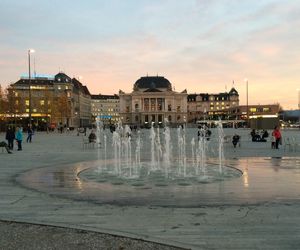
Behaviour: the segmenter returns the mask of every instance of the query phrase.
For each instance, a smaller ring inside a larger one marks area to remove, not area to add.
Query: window
[[[152,120],[150,121],[155,122],[155,115],[152,115],[151,118]]]
[[[181,110],[181,106],[177,106],[177,112],[180,112]]]
[[[163,107],[164,101],[163,103],[163,98],[158,98],[157,101],[157,110],[161,111],[161,110],[165,109]]]
[[[250,112],[256,112],[258,110],[255,108],[250,108]]]
[[[40,100],[40,104],[42,107],[45,103],[44,100]]]
[[[151,111],[155,111],[156,109],[156,99],[155,98],[151,98]]]
[[[144,101],[144,109],[145,111],[149,111],[149,98],[145,98]]]
[[[25,100],[25,105],[28,106],[29,106],[29,100]]]
[[[158,116],[158,122],[162,122],[162,115],[160,113]]]
[[[168,104],[168,111],[172,111],[172,107],[171,104]]]

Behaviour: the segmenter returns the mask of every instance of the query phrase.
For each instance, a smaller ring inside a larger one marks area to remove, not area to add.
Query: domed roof
[[[168,79],[165,78],[161,76],[144,76],[146,77],[142,77],[135,82],[133,90],[134,88],[135,92],[137,90],[144,89],[148,90],[155,89],[159,89],[172,90],[172,86]]]

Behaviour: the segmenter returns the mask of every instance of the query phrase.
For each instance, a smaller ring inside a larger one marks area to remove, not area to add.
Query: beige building
[[[186,90],[179,93],[172,90],[172,86],[168,79],[161,76],[145,76],[137,80],[134,85],[132,93],[125,93],[121,90],[119,91],[120,105],[120,116],[122,123],[144,126],[148,126],[153,122],[156,124],[162,124],[166,118],[171,124],[182,124],[187,122],[187,94]]]
[[[8,114],[9,118],[26,126],[29,122],[30,105],[31,107],[31,111],[32,123],[44,130],[48,126],[57,126],[61,125],[71,127],[77,127],[89,125],[91,121],[91,101],[90,94],[86,86],[83,86],[76,78],[72,78],[61,72],[54,76],[42,76],[40,75],[32,77],[30,81],[28,77],[23,77],[15,83],[10,85],[9,90],[9,107]]]
[[[233,88],[228,92],[213,94],[204,93],[196,94],[189,94],[187,98],[188,108],[188,122],[195,122],[202,119],[217,119],[224,116],[228,113],[227,110],[231,108],[237,107],[239,104],[239,95],[235,88]]]
[[[93,119],[94,121],[97,117],[105,124],[114,124],[118,122],[120,118],[119,115],[119,96],[117,95],[104,95],[98,94],[100,95],[91,95],[91,110]]]

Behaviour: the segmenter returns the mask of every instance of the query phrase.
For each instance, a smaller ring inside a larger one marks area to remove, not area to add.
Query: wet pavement
[[[269,143],[254,144],[247,138],[248,131],[242,129],[242,147],[234,149],[230,143],[224,146],[227,165],[234,166],[243,172],[242,176],[219,182],[173,188],[157,187],[141,191],[136,187],[128,187],[99,183],[80,177],[80,172],[91,167],[96,167],[103,158],[103,149],[94,148],[82,150],[82,138],[72,134],[66,135],[37,133],[31,144],[24,144],[24,150],[20,152],[14,151],[13,155],[0,154],[1,164],[0,195],[0,219],[71,227],[128,236],[197,249],[296,249],[300,244],[300,201],[300,161],[297,157],[300,151],[287,149],[271,150]],[[283,131],[284,136],[299,137],[299,131]],[[225,133],[231,134],[235,131],[225,129]],[[214,152],[210,152],[210,157],[214,158]]]

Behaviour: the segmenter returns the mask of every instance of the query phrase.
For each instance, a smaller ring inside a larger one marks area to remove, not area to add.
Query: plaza
[[[282,145],[279,150],[271,149],[271,142],[251,142],[249,129],[229,129],[223,129],[226,136],[230,137],[235,133],[241,134],[241,147],[234,148],[231,141],[224,143],[225,165],[238,169],[242,174],[236,177],[209,183],[199,183],[193,190],[190,186],[176,187],[174,193],[165,187],[152,188],[154,195],[140,196],[148,192],[132,186],[127,193],[118,192],[128,188],[121,185],[115,193],[113,189],[101,190],[101,184],[81,175],[90,168],[98,168],[103,163],[104,155],[103,141],[101,147],[83,147],[83,136],[72,132],[60,134],[55,132],[51,133],[38,132],[34,135],[32,143],[23,143],[23,152],[14,150],[12,154],[1,153],[1,183],[0,220],[13,221],[85,230],[149,241],[187,249],[296,249],[300,243],[299,192],[300,172],[299,145]],[[217,131],[213,128],[207,156],[209,161],[216,161]],[[149,154],[149,129],[141,130],[143,159]],[[283,138],[294,138],[298,144],[300,140],[299,130],[282,130]],[[107,137],[107,160],[112,159],[111,141],[112,135],[109,130],[104,130]],[[193,137],[197,138],[197,128],[187,128],[188,143]],[[173,137],[173,154],[176,155],[176,138]],[[131,141],[135,142],[137,134],[133,132]],[[2,132],[1,139],[6,136]]]

